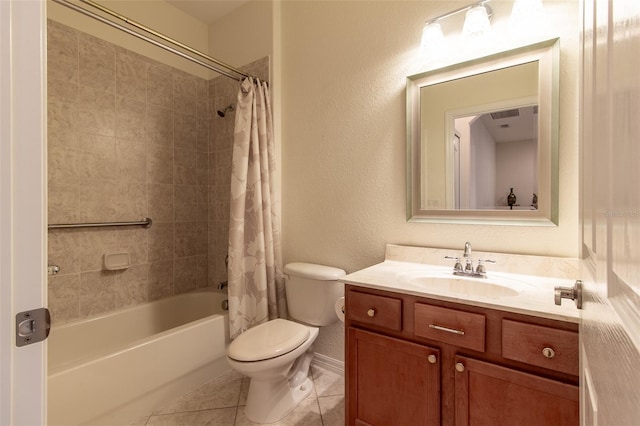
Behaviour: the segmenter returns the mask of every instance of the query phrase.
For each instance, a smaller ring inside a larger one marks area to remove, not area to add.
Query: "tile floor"
[[[236,372],[232,371],[183,396],[165,407],[131,424],[130,426],[236,426],[257,425],[245,417],[243,408],[246,402],[249,380]],[[344,378],[340,375],[316,366],[311,366],[311,374],[314,384],[314,390],[309,397],[298,406],[292,413],[282,420],[271,424],[279,426],[344,426]]]

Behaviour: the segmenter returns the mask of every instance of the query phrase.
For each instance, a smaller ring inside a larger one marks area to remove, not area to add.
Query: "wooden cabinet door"
[[[455,406],[456,426],[476,426],[480,425],[503,426],[579,426],[579,394],[578,387],[488,363],[456,355],[455,396],[456,402]]]
[[[439,350],[424,346],[349,327],[347,336],[348,358],[347,368],[348,388],[347,424],[353,426],[397,426],[404,425],[419,426],[424,425],[434,426],[440,424],[440,355]]]

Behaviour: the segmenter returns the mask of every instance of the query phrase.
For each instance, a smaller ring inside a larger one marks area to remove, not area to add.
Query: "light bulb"
[[[442,60],[446,52],[446,44],[440,24],[436,22],[426,23],[423,29],[420,50],[425,59],[431,62],[436,62]]]
[[[465,16],[465,20],[463,25],[462,36],[464,40],[472,40],[483,39],[486,35],[490,33],[491,27],[487,6],[481,5],[477,5],[468,10]]]

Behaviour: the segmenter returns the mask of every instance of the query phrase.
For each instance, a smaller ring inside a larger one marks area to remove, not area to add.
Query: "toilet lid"
[[[310,331],[308,327],[298,323],[283,319],[275,319],[254,327],[248,330],[239,336],[228,346],[227,355],[232,359],[239,361],[257,361],[264,360],[276,357],[292,351],[308,339]]]

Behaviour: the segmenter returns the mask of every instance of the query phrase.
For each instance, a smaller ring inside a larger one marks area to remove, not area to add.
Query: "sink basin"
[[[518,280],[500,277],[491,277],[487,278],[456,276],[450,272],[438,271],[415,271],[415,272],[399,274],[398,279],[402,281],[405,285],[413,287],[422,291],[427,291],[442,294],[452,294],[462,296],[494,298],[512,297],[519,295],[527,284]]]
[[[407,282],[410,285],[419,287],[420,289],[437,292],[456,293],[454,294],[469,296],[478,296],[492,298],[511,297],[520,294],[516,289],[502,285],[489,282],[485,282],[478,279],[467,279],[455,277],[448,278],[419,277],[411,279]]]

